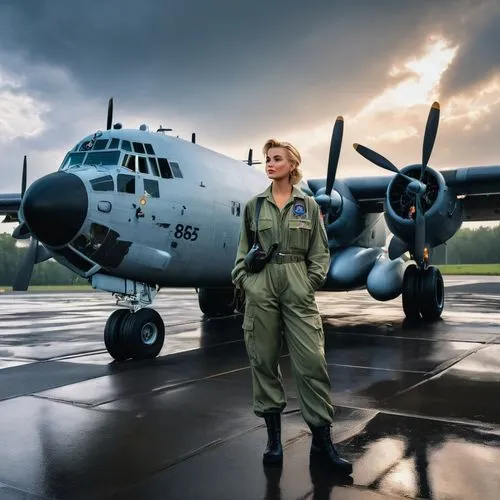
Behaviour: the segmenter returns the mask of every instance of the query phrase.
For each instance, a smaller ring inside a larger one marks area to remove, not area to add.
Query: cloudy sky
[[[338,177],[387,174],[354,152],[352,142],[364,144],[387,156],[398,166],[421,161],[422,137],[430,105],[437,99],[441,105],[441,122],[430,165],[438,169],[500,163],[500,0],[341,0],[251,0],[161,0],[70,0],[0,0],[0,143],[2,192],[19,192],[23,154],[29,155],[28,182],[57,169],[65,153],[79,138],[106,125],[107,98],[115,98],[115,120],[134,128],[144,122],[155,128],[161,124],[173,128],[175,134],[188,139],[194,130],[200,144],[241,160],[251,146],[257,152],[268,137],[276,137],[294,142],[302,153],[305,177],[325,176],[331,129],[337,114],[346,120]]]

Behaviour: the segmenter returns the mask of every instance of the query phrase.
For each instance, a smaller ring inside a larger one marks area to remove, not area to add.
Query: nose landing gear
[[[153,309],[147,308],[143,308],[136,312],[132,312],[127,309],[119,309],[113,312],[106,323],[104,335],[104,339],[106,347],[110,355],[117,361],[123,361],[129,358],[136,359],[151,359],[156,357],[160,352],[164,344],[165,330],[164,324],[162,319],[158,312]]]

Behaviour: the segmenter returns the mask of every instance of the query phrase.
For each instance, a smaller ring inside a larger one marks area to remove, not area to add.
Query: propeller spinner
[[[423,182],[425,173],[432,151],[437,133],[440,113],[440,106],[438,102],[434,102],[431,107],[427,120],[423,144],[421,171],[419,180],[410,177],[400,172],[398,168],[383,156],[368,148],[359,144],[353,144],[354,149],[361,155],[373,163],[380,167],[393,172],[403,177],[409,181],[407,188],[408,192],[415,196],[415,223],[414,254],[416,262],[421,266],[424,264],[425,240],[425,218],[422,207],[422,196],[425,192],[427,187]]]

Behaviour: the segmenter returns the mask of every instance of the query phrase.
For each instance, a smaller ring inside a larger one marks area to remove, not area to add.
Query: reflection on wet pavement
[[[284,464],[280,469],[262,468],[261,459],[267,436],[262,422],[251,411],[251,382],[239,315],[207,321],[198,309],[196,294],[189,290],[162,291],[154,305],[166,323],[166,343],[157,360],[115,363],[106,352],[102,337],[105,321],[115,308],[111,296],[100,292],[81,293],[0,294],[0,498],[55,498],[282,499],[353,499],[362,498],[495,499],[499,497],[500,423],[500,311],[500,279],[451,278],[443,320],[430,324],[404,322],[400,299],[383,303],[374,302],[365,292],[318,293],[317,298],[324,322],[326,355],[336,413],[333,435],[341,453],[355,464],[351,480],[334,477],[322,464],[309,460],[310,433],[300,414],[286,346],[280,359],[289,401],[283,419]]]

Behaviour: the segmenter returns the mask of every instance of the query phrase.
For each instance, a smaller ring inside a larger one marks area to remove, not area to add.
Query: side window
[[[158,158],[158,161],[161,177],[166,178],[172,178],[173,176],[167,159],[163,158]]]
[[[158,166],[156,159],[157,158],[152,157],[148,157],[149,167],[150,165],[150,170],[153,176],[160,177]]]
[[[138,162],[138,172],[145,174],[149,174],[146,159],[146,158],[141,156],[137,158]]]
[[[170,162],[170,165],[174,175],[177,178],[183,178],[183,176],[178,163],[174,162]]]
[[[113,191],[114,189],[114,185],[113,178],[109,175],[101,177],[94,179],[93,178],[90,182],[94,191]]]
[[[130,175],[122,174],[118,174],[117,179],[117,188],[118,192],[121,192],[131,194],[135,194],[135,177]]]
[[[144,179],[144,189],[147,194],[154,198],[159,198],[159,190],[158,181],[149,179]]]

